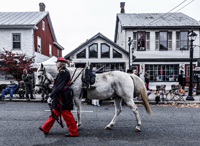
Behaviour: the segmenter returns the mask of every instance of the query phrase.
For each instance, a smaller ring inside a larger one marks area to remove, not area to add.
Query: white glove
[[[50,96],[47,100],[47,103],[50,104],[52,103],[52,100]]]

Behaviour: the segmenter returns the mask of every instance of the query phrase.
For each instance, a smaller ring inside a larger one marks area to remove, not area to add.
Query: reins
[[[73,81],[72,83],[71,81],[71,85],[70,83],[69,87],[74,84],[74,83],[76,80],[80,75],[86,67],[82,69],[82,70]],[[77,69],[77,67],[73,74],[72,78],[73,80],[73,77]]]

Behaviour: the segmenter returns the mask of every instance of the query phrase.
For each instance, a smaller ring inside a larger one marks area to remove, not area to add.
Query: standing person
[[[55,80],[54,81],[53,89],[47,101],[50,104],[52,99],[52,113],[56,115],[58,118],[60,115],[60,121],[61,119],[61,114],[63,118],[64,119],[69,130],[69,134],[65,134],[66,137],[73,137],[78,136],[78,132],[75,120],[71,112],[71,111],[73,108],[73,103],[71,94],[71,90],[66,86],[69,86],[71,82],[71,77],[69,72],[66,67],[66,65],[67,61],[64,58],[60,57],[59,56],[56,63],[57,69],[59,72]],[[47,121],[46,121],[42,127],[39,127],[40,130],[44,132],[44,134],[48,134],[49,131],[53,125],[55,121],[54,116],[51,114]]]
[[[185,75],[184,74],[183,70],[181,70],[181,74],[178,76],[178,80],[179,84],[182,88],[184,90],[186,83]]]
[[[149,83],[150,77],[149,70],[147,70],[144,75],[145,81],[147,85],[147,90],[149,90]]]
[[[31,99],[35,99],[33,97],[33,89],[32,80],[32,76],[29,74],[27,74],[27,70],[25,68],[23,71],[22,80],[23,80],[25,84],[25,88],[26,100],[30,101],[28,100],[30,100],[29,95],[30,92]]]
[[[18,89],[18,85],[13,82],[15,81],[10,81],[10,84],[6,86],[6,88],[2,90],[2,97],[0,98],[5,99],[5,94],[8,94],[9,92],[10,96],[9,98],[11,99],[9,100],[12,100],[14,91],[17,89]]]

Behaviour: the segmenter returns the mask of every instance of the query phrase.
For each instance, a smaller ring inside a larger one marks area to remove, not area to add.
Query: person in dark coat
[[[30,101],[28,100],[30,100],[29,95],[30,93],[31,99],[34,99],[33,96],[33,89],[32,76],[29,74],[27,74],[27,70],[25,68],[23,71],[22,80],[23,80],[25,84],[25,88],[26,100]]]
[[[149,70],[147,70],[144,75],[145,81],[147,86],[146,87],[148,91],[149,89],[149,83],[150,77]]]
[[[58,117],[62,115],[63,119],[64,119],[69,130],[69,134],[65,134],[65,136],[70,137],[78,136],[78,132],[75,120],[71,112],[71,111],[73,108],[73,103],[71,93],[73,91],[66,86],[69,86],[71,82],[71,77],[69,72],[66,68],[66,64],[67,62],[64,58],[60,57],[57,60],[56,67],[57,65],[57,69],[59,72],[55,80],[54,79],[53,89],[47,101],[49,103],[51,103],[52,100],[52,112],[53,112],[48,119],[41,128],[40,126],[39,129],[44,132],[44,134],[48,134],[48,133],[50,129],[53,125],[55,121],[53,114],[54,114]]]
[[[186,83],[186,81],[185,76],[183,71],[181,69],[181,73],[178,77],[178,80],[179,84],[182,88],[184,90]]]
[[[19,98],[24,98],[25,88],[24,82],[22,81],[20,81],[19,84],[19,88],[17,93],[19,94]]]

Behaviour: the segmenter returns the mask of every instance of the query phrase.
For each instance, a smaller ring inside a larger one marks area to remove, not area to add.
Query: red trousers
[[[62,116],[65,121],[67,126],[69,130],[69,134],[73,136],[78,136],[78,132],[75,120],[72,114],[69,110],[63,110],[61,113]],[[42,127],[43,130],[48,133],[50,129],[53,125],[55,121],[55,119],[53,119],[52,114],[51,114],[48,119],[44,124]],[[53,111],[58,118],[60,115],[59,111],[58,113],[54,108]]]

